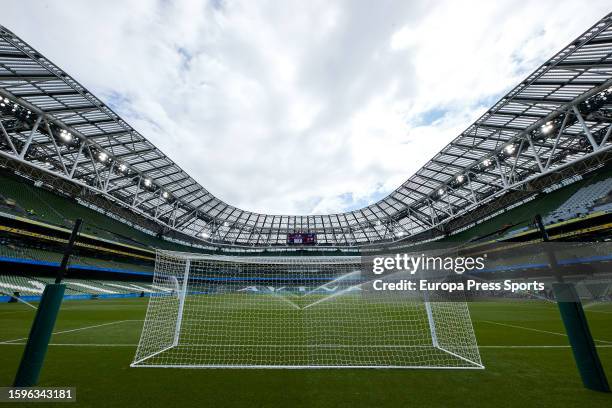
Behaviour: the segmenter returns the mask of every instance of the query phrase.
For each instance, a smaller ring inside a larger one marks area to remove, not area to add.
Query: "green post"
[[[573,353],[575,361],[585,388],[602,392],[610,392],[610,388],[595,346],[582,305],[573,284],[569,283],[553,283],[553,290]]]
[[[543,223],[541,215],[537,214],[534,221],[541,235],[552,271],[557,280],[553,285],[553,290],[561,316],[584,387],[595,391],[610,392],[610,388],[595,346],[581,302],[573,284],[564,282],[554,251],[546,247],[549,237]]]
[[[36,385],[43,365],[48,346],[59,310],[61,305],[65,289],[65,284],[48,284],[45,288],[32,326],[29,335],[19,368],[13,384],[16,387],[30,387]]]
[[[13,385],[16,387],[29,387],[37,385],[38,381],[50,340],[64,295],[65,287],[61,282],[67,270],[69,259],[75,244],[78,233],[82,223],[82,219],[77,219],[67,243],[62,261],[57,271],[55,283],[46,285],[41,298],[34,321],[31,328],[29,335]]]

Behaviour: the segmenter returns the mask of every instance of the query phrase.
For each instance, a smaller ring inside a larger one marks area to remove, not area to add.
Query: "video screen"
[[[312,245],[316,244],[316,233],[293,233],[287,235],[287,244],[292,245]]]

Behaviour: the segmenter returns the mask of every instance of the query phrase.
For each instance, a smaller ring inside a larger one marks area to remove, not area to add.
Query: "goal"
[[[363,269],[360,257],[254,257],[199,255],[166,251],[157,251],[153,285],[158,291],[151,295],[141,336],[132,367],[257,368],[483,368],[466,301],[429,301],[427,294],[406,292],[375,294],[362,290],[369,279]]]

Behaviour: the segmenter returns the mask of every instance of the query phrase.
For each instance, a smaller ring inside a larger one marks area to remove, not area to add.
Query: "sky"
[[[608,1],[593,0],[588,3],[561,0],[431,1],[315,1],[227,1],[63,0],[59,1],[3,0],[0,22],[89,89],[218,198],[242,209],[271,214],[321,214],[341,212],[366,206],[393,191],[521,80],[610,11]]]

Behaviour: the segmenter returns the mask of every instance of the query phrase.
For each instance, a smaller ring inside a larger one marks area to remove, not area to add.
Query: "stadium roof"
[[[242,210],[222,201],[213,195],[82,85],[7,29],[0,27],[0,156],[54,175],[104,197],[167,228],[212,242],[239,245],[285,245],[287,232],[315,232],[319,245],[359,245],[403,239],[433,229],[470,212],[511,191],[524,188],[532,181],[609,150],[611,146],[612,58],[612,14],[609,14],[529,75],[387,197],[366,207],[346,213],[302,216],[260,214]]]

